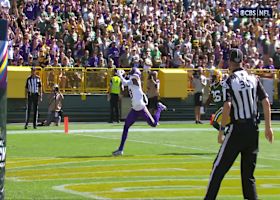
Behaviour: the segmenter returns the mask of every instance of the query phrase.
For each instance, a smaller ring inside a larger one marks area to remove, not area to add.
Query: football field
[[[217,131],[208,124],[198,125],[187,123],[175,123],[163,122],[156,128],[151,128],[143,122],[137,122],[132,128],[129,133],[123,156],[119,157],[112,157],[110,153],[119,147],[123,124],[91,123],[70,123],[69,134],[65,134],[62,127],[38,127],[37,131],[32,128],[23,131],[23,125],[8,125],[7,138],[6,179],[5,181],[6,199],[94,199],[182,199],[203,199],[207,186],[212,164],[220,147],[217,141]],[[263,200],[280,200],[280,143],[279,136],[280,122],[273,122],[275,140],[272,145],[267,142],[264,136],[263,125],[260,126],[261,131],[259,144],[260,150],[255,174],[259,198]],[[238,157],[234,165],[223,180],[218,197],[219,200],[242,200],[242,193],[240,175],[240,157]]]

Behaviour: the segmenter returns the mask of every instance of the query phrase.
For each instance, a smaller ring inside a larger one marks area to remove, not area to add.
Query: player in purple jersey
[[[128,88],[132,103],[132,107],[125,121],[121,142],[121,143],[118,149],[112,153],[115,156],[123,155],[123,151],[125,142],[127,138],[128,132],[129,127],[134,124],[139,116],[143,117],[147,122],[150,126],[155,127],[158,125],[159,118],[160,118],[161,111],[166,110],[166,106],[161,103],[158,103],[157,110],[154,116],[151,115],[146,105],[147,105],[148,101],[147,98],[142,89],[140,75],[141,77],[141,73],[139,69],[135,67],[133,67],[131,71],[129,73],[129,78],[127,81],[124,77],[123,79],[123,74],[124,72],[122,70],[118,70],[117,75],[121,78],[123,86],[128,86]]]

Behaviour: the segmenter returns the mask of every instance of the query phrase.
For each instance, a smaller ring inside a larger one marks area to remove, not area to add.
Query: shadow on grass
[[[167,155],[165,156],[170,155],[179,156],[183,155],[190,156],[191,155],[198,156],[213,155],[217,155],[217,153],[166,153],[164,154],[157,154],[163,156]]]

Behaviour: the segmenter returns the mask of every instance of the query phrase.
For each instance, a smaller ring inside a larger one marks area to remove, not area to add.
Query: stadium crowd
[[[238,1],[222,0],[218,1],[210,0],[101,0],[32,0],[18,1],[0,0],[1,17],[9,20],[9,64],[21,66],[35,66],[102,67],[125,67],[162,68],[177,67],[195,68],[199,67],[208,68],[218,67],[224,69],[228,67],[229,51],[230,47],[240,47],[244,54],[245,68],[257,68],[280,69],[280,1],[242,0]],[[253,7],[262,6],[262,4],[273,8],[274,17],[266,19],[246,18],[238,18],[238,7]]]

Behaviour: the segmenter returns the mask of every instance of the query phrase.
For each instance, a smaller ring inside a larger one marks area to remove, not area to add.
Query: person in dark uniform
[[[159,94],[160,80],[158,78],[158,73],[155,71],[151,71],[149,74],[148,80],[147,83],[147,90],[148,102],[148,106],[147,106],[151,114],[154,115],[157,109],[157,106],[159,102]]]
[[[113,123],[113,121],[116,121],[118,123],[120,122],[119,111],[119,104],[120,94],[122,90],[122,87],[121,80],[117,74],[117,70],[115,67],[114,71],[114,75],[111,79],[110,82],[110,86],[109,90],[108,99],[110,102],[110,118],[109,123]],[[114,119],[114,115],[115,113],[115,117]]]
[[[31,75],[27,78],[25,88],[25,95],[27,99],[26,114],[25,124],[24,128],[27,129],[28,127],[29,120],[31,111],[31,107],[33,106],[33,111],[34,115],[33,120],[33,128],[35,129],[37,128],[38,110],[38,102],[39,100],[42,101],[42,86],[40,77],[36,75],[36,71],[35,67],[32,67],[31,70]]]
[[[253,200],[258,199],[257,194],[254,173],[257,158],[259,134],[258,123],[259,123],[258,114],[257,101],[261,101],[263,107],[265,124],[265,135],[268,141],[272,143],[274,139],[273,132],[271,126],[271,116],[270,105],[267,94],[258,78],[256,76],[249,74],[242,67],[243,55],[240,49],[230,49],[229,68],[231,73],[227,80],[224,83],[223,88],[224,86],[225,101],[223,107],[222,119],[217,141],[222,144],[218,154],[214,162],[205,198],[205,200],[212,200],[216,199],[223,178],[239,154],[241,154],[241,173],[243,193],[244,199]],[[231,123],[225,134],[225,128],[229,114],[231,118]]]

